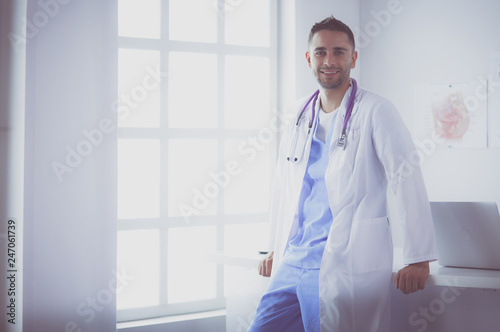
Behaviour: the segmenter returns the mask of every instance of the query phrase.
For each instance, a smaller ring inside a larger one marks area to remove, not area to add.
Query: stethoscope
[[[304,153],[308,138],[311,133],[316,113],[315,107],[319,94],[319,90],[317,90],[308,100],[300,112],[297,120],[294,134],[290,145],[290,149],[287,160],[293,163],[296,163],[300,161]],[[347,141],[347,137],[346,133],[347,129],[347,125],[352,113],[355,98],[357,91],[357,83],[355,79],[351,78],[352,88],[347,107],[346,113],[344,119],[342,132],[336,145],[345,149]],[[308,107],[311,103],[312,100],[312,116],[309,121],[307,134],[306,136],[300,135],[299,131],[302,123],[306,119],[305,114]],[[297,150],[297,146],[303,146],[298,152]],[[304,142],[299,143],[299,139]]]

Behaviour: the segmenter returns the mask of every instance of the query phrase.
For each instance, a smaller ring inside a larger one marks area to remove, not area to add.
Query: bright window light
[[[168,303],[174,303],[196,301],[215,298],[216,294],[216,264],[207,261],[204,255],[215,252],[216,248],[216,226],[206,226],[204,227],[193,227],[173,228],[169,229],[168,244]]]
[[[265,47],[270,45],[270,5],[269,0],[225,0],[225,41],[227,44],[248,46],[256,46]]]
[[[233,160],[237,160],[240,167],[240,172],[230,178],[230,183],[226,188],[224,192],[224,213],[229,214],[260,213],[267,213],[269,205],[270,176],[271,164],[269,145],[275,140],[266,140],[271,136],[257,134],[251,137],[252,144],[248,143],[250,140],[228,139],[226,142],[226,150],[228,158],[225,164],[228,164],[232,154],[231,152],[238,151],[243,152],[243,154],[238,154]],[[266,133],[271,133],[271,131],[266,130]]]
[[[164,78],[160,74],[160,53],[157,51],[149,50],[127,49],[123,48],[119,50],[118,85],[118,94],[116,102],[116,109],[118,117],[118,127],[159,127],[160,121],[160,87],[161,83]]]
[[[169,58],[169,127],[174,128],[215,128],[217,125],[217,57],[215,54],[171,52]]]
[[[225,76],[225,122],[227,128],[236,129],[259,129],[267,125],[270,117],[270,72],[269,70],[270,62],[269,58],[250,56],[228,55],[225,58],[226,69]]]
[[[171,139],[169,143],[168,176],[168,204],[169,216],[206,215],[212,215],[216,213],[217,204],[217,198],[220,194],[220,188],[209,175],[217,169],[217,163],[218,153],[216,140],[208,139]]]
[[[139,1],[135,0],[118,0],[118,28],[119,36],[141,38],[149,38],[156,39],[160,38],[160,12],[161,0],[143,0]]]
[[[160,144],[159,140],[153,139],[119,139],[118,144],[118,219],[141,218],[155,218],[159,217],[159,195],[160,161],[159,155],[160,149]]]
[[[225,308],[224,278],[228,275],[226,266],[216,264],[206,257],[217,250],[248,253],[267,247],[269,205],[271,173],[275,166],[277,149],[276,116],[272,109],[277,102],[277,24],[278,2],[274,0],[118,0],[119,37],[118,42],[118,88],[116,100],[109,100],[117,114],[118,176],[117,212],[118,216],[118,272],[126,275],[126,287],[117,286],[117,321],[122,322],[216,310]]]
[[[135,230],[131,231],[118,231],[118,260],[117,273],[126,276],[117,281],[122,283],[117,285],[117,309],[123,309],[158,305],[160,292],[159,281],[159,230]]]
[[[218,20],[217,7],[217,0],[169,0],[169,34],[171,40],[185,41],[194,42],[213,43],[217,42],[217,24]]]
[[[244,254],[255,255],[258,251],[268,247],[268,233],[269,224],[267,223],[258,223],[238,224],[226,225],[225,228],[224,247],[226,252],[233,254]]]

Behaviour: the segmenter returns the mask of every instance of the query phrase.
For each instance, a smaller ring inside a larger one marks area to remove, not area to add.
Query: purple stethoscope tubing
[[[346,141],[346,132],[347,124],[351,116],[354,104],[355,96],[357,92],[357,83],[355,79],[351,78],[353,87],[352,88],[351,94],[348,103],[346,114],[344,120],[342,132],[338,142],[337,145],[341,147],[345,147]]]
[[[358,82],[353,78],[351,78],[352,88],[351,95],[349,96],[349,100],[347,104],[347,111],[344,118],[344,125],[342,128],[342,133],[341,138],[344,137],[344,145],[345,143],[345,139],[347,127],[347,122],[348,124],[350,117],[351,119],[352,110],[354,106],[354,100],[356,97],[356,93],[358,90]],[[309,130],[312,128],[313,122],[316,115],[316,111],[313,106],[316,105],[316,101],[318,100],[319,90],[316,90],[311,97],[307,102],[300,112],[300,114],[296,124],[298,126],[301,118],[303,116],[312,100],[314,99],[312,106],[312,117],[309,123]]]
[[[337,143],[337,146],[345,148],[346,144],[347,134],[346,136],[347,126],[348,122],[351,116],[354,105],[355,98],[357,91],[357,83],[355,79],[351,78],[352,86],[352,90],[348,102],[346,113],[344,118],[343,127],[341,134]],[[315,107],[319,94],[319,89],[313,93],[313,94],[308,100],[305,105],[302,109],[298,117],[296,124],[296,132],[292,141],[292,145],[294,145],[293,151],[295,152],[296,148],[298,131],[300,122],[309,105],[310,105],[312,101],[312,116],[309,122],[309,127],[307,135],[309,135],[311,131],[314,121],[316,114]],[[297,162],[299,158],[288,156],[287,159],[292,162]]]
[[[345,135],[346,133],[347,124],[351,116],[354,104],[355,96],[357,92],[357,83],[355,79],[351,78],[352,84],[353,86],[348,103],[346,114],[344,120],[343,126],[342,135]],[[316,112],[314,106],[316,103],[319,93],[319,89],[314,92],[312,96],[310,97],[305,105],[302,109],[297,120],[296,125],[298,126],[301,118],[306,111],[308,106],[310,105],[312,100],[314,99],[312,109],[312,115],[311,119],[309,123],[309,129],[313,128],[312,127]]]
[[[314,105],[316,104],[319,93],[320,92],[319,89],[318,90],[314,92],[312,96],[310,97],[305,105],[301,111],[297,120],[296,125],[297,126],[298,126],[301,119],[307,108],[313,99],[314,99],[312,106],[312,116],[309,123],[309,129],[313,128],[312,127],[315,116],[315,110]]]

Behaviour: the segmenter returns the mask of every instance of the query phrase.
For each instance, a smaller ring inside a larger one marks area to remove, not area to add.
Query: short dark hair
[[[312,39],[315,33],[322,30],[337,31],[343,32],[347,34],[349,40],[353,48],[353,52],[355,49],[355,41],[353,33],[351,29],[345,24],[341,21],[331,16],[315,24],[311,29],[308,40],[308,45],[310,45]]]

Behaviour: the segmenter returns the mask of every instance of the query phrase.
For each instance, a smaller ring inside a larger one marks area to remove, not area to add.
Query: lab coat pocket
[[[334,144],[336,149],[335,153],[336,153],[334,161],[341,167],[351,167],[354,165],[354,161],[357,154],[360,140],[360,130],[359,129],[355,130],[348,131],[347,139],[344,147],[337,146],[339,139],[336,140]]]
[[[352,251],[352,273],[362,273],[387,269],[392,269],[392,258],[393,258],[390,228],[387,217],[370,219],[355,220],[352,231],[351,245]]]
[[[354,191],[346,189],[355,186],[356,177],[354,176],[356,163],[355,162],[358,153],[360,141],[360,130],[353,130],[348,133],[348,135],[345,148],[337,146],[338,138],[333,144],[332,154],[330,158],[330,164],[326,171],[325,176],[326,181],[331,184],[332,191],[328,194],[332,195],[333,200],[340,204],[344,204],[344,202],[352,201],[353,197]]]

